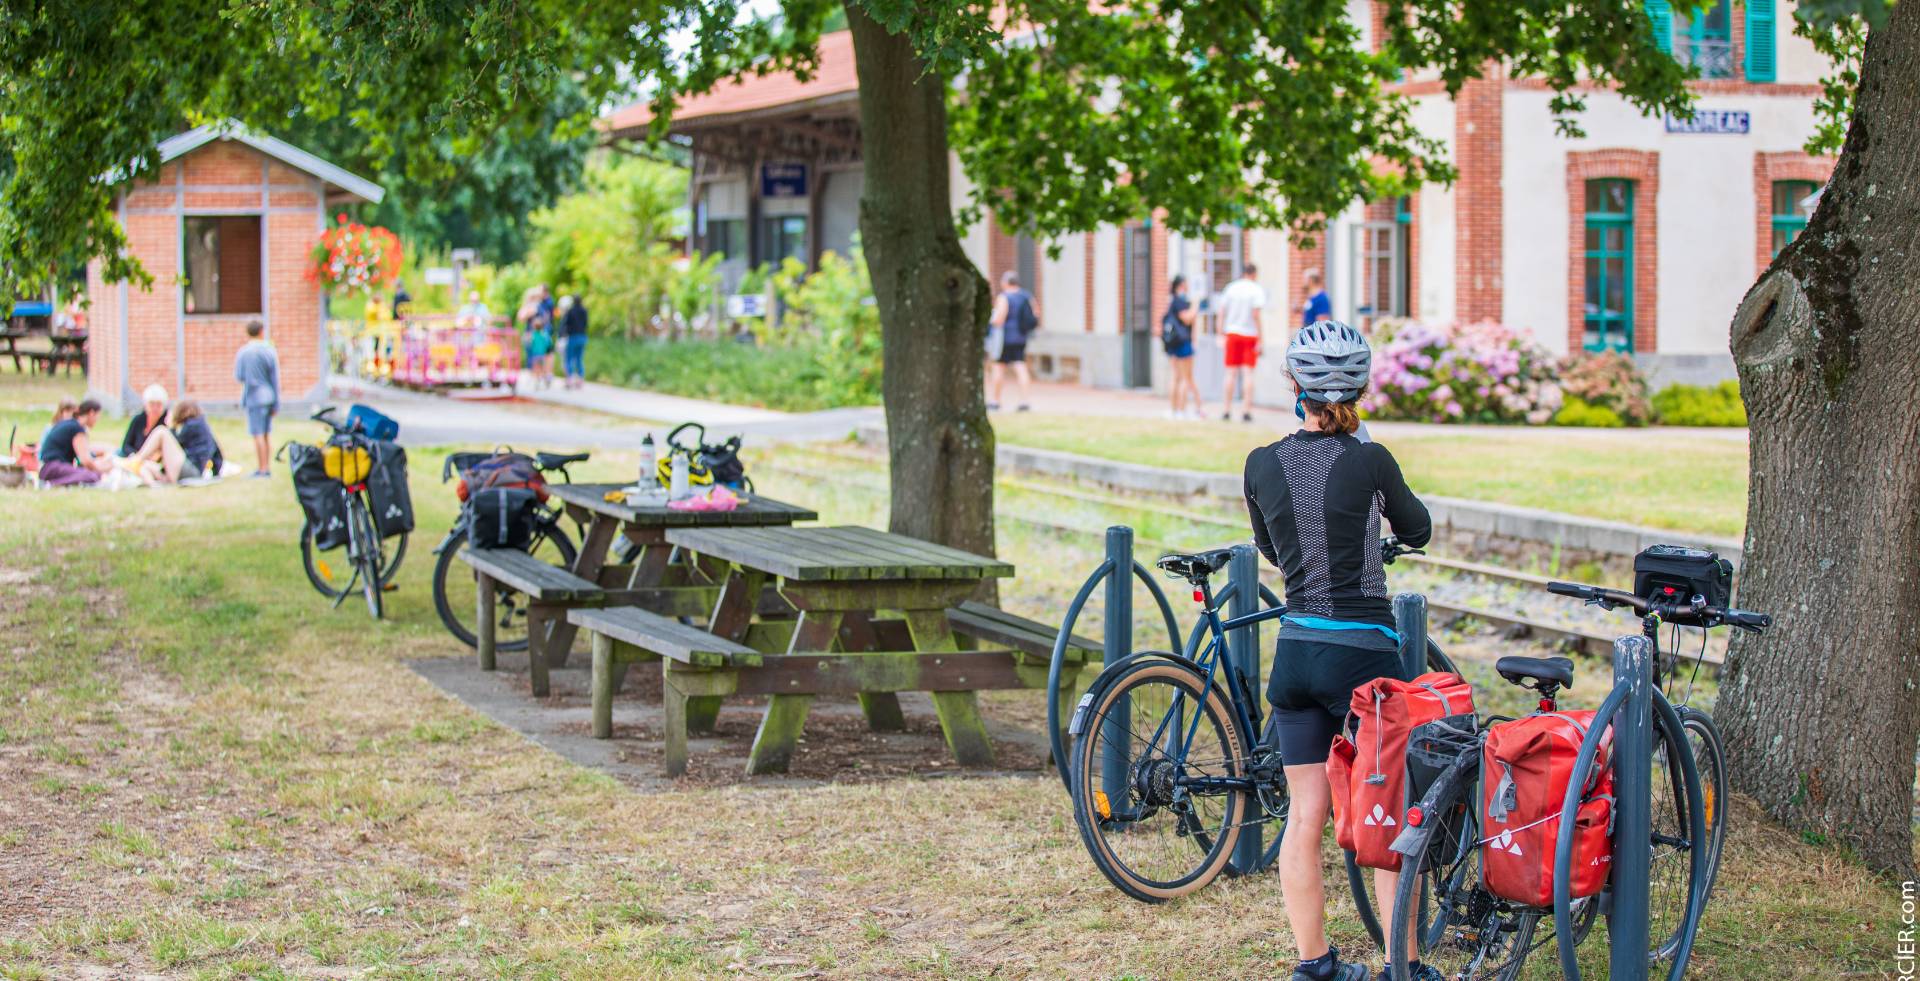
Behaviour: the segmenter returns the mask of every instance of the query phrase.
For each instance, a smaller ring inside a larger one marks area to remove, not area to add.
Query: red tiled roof
[[[677,123],[708,117],[727,116],[824,99],[856,92],[858,87],[854,53],[850,32],[842,31],[822,35],[818,44],[819,62],[811,78],[803,82],[787,71],[723,82],[707,93],[685,98],[675,108],[672,119]],[[616,137],[642,130],[652,119],[651,103],[642,101],[617,110],[600,120],[600,127]]]

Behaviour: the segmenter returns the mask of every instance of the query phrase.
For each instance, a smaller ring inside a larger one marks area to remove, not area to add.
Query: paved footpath
[[[710,439],[741,434],[749,445],[847,438],[860,426],[876,424],[883,418],[879,408],[836,409],[810,413],[787,413],[590,384],[582,390],[530,391],[510,400],[461,399],[361,383],[338,375],[330,380],[331,396],[337,402],[360,402],[377,408],[400,422],[403,443],[415,446],[473,446],[510,445],[522,450],[635,449],[649,432],[659,441],[680,421],[697,420],[708,426]],[[568,409],[585,409],[604,414],[598,417],[569,413]],[[288,418],[282,426],[300,424]]]

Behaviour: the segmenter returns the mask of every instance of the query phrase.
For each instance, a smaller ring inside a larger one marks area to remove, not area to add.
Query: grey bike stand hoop
[[[1235,545],[1229,567],[1229,619],[1256,613],[1260,608],[1259,556],[1250,544]],[[1257,700],[1263,697],[1260,679],[1260,645],[1258,624],[1250,624],[1230,632],[1226,653],[1227,666],[1245,681],[1250,698]],[[1249,820],[1236,842],[1229,869],[1240,876],[1262,871],[1264,852],[1264,821]],[[1245,734],[1248,743],[1258,742],[1259,732]],[[1257,799],[1249,803],[1254,809],[1261,806]]]
[[[1047,683],[1048,722],[1050,746],[1057,772],[1071,795],[1071,777],[1063,732],[1065,722],[1059,714],[1063,662],[1068,643],[1080,615],[1095,589],[1105,585],[1104,604],[1103,667],[1114,665],[1134,651],[1131,583],[1135,578],[1146,586],[1162,616],[1170,650],[1177,650],[1182,636],[1165,591],[1147,569],[1133,558],[1133,530],[1126,526],[1110,526],[1105,537],[1106,558],[1085,581],[1066,610],[1051,653]],[[1123,615],[1116,616],[1115,609],[1123,610]]]

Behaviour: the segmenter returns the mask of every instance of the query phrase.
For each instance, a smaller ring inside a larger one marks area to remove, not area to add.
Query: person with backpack
[[[1353,690],[1382,677],[1402,678],[1403,672],[1379,543],[1383,518],[1403,544],[1419,548],[1432,537],[1428,510],[1408,487],[1391,452],[1360,437],[1356,406],[1370,378],[1371,352],[1363,336],[1350,326],[1328,321],[1302,328],[1286,351],[1286,368],[1295,391],[1301,431],[1253,451],[1246,459],[1244,489],[1255,542],[1264,557],[1284,572],[1288,612],[1281,624],[1268,690],[1291,802],[1278,860],[1285,907],[1301,960],[1292,981],[1366,981],[1367,967],[1342,960],[1326,939],[1321,846],[1333,799],[1325,762],[1348,713]],[[1398,873],[1375,870],[1376,896],[1393,897]],[[1440,976],[1416,961],[1413,976],[1422,981]]]
[[[1170,405],[1168,419],[1204,418],[1204,406],[1193,376],[1193,328],[1198,312],[1187,298],[1187,284],[1184,276],[1176,275],[1171,282],[1169,306],[1154,329],[1155,336],[1159,338],[1168,359],[1170,378],[1169,389]],[[1190,394],[1193,406],[1192,416],[1186,415],[1185,406]]]
[[[1016,411],[1030,411],[1031,376],[1025,361],[1025,349],[1030,336],[1039,326],[1036,302],[1030,293],[1022,289],[1016,272],[1008,271],[1001,276],[1002,291],[996,299],[990,319],[990,327],[999,332],[1001,339],[1000,352],[990,365],[992,397],[987,404],[988,410],[999,410],[1003,393],[1006,370],[1010,365],[1016,378],[1020,400]]]

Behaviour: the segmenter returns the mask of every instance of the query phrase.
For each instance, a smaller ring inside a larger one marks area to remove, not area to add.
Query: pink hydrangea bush
[[[1490,321],[1464,325],[1388,321],[1376,326],[1373,333],[1374,354],[1371,387],[1359,406],[1370,418],[1405,421],[1545,424],[1562,405],[1563,393],[1555,378],[1553,356],[1520,331]]]

